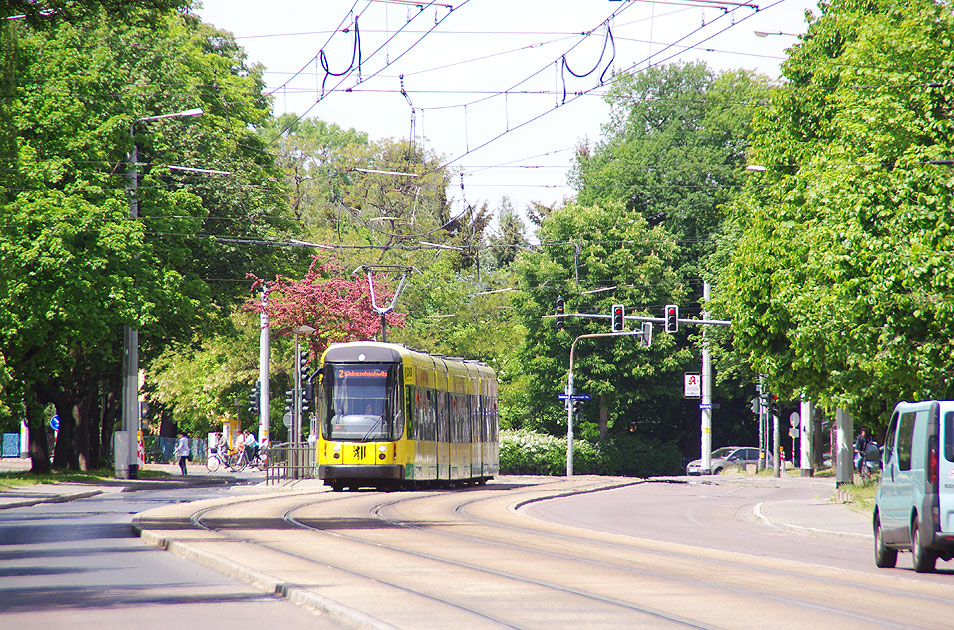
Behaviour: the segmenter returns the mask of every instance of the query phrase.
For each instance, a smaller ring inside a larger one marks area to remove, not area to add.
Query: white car
[[[686,475],[720,474],[727,466],[744,466],[748,464],[759,464],[759,449],[754,447],[745,447],[731,446],[720,448],[712,452],[710,458],[710,468],[707,472],[703,467],[701,459],[691,461],[687,466]]]

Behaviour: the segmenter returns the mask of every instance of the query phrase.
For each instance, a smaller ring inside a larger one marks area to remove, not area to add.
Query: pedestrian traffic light
[[[612,332],[624,332],[624,306],[618,304],[616,305],[612,305],[611,310],[611,328]]]
[[[248,410],[257,415],[260,411],[260,404],[261,388],[260,381],[256,381],[249,394],[249,403]]]
[[[556,300],[556,326],[558,331],[564,329],[565,323],[564,325],[563,317],[565,310],[565,305],[564,301],[562,297],[558,296]]]
[[[674,305],[665,305],[665,329],[667,333],[675,333],[678,329],[678,306]]]

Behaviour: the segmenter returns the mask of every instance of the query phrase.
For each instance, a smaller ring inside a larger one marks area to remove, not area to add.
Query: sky
[[[805,10],[818,11],[811,0],[776,0],[720,3],[716,0],[635,1],[625,0],[450,0],[413,6],[404,0],[204,0],[197,14],[205,21],[233,33],[252,63],[263,64],[276,115],[290,112],[365,132],[373,139],[411,139],[437,154],[447,166],[459,170],[450,191],[457,211],[485,201],[495,209],[505,195],[519,211],[532,201],[552,205],[574,195],[567,182],[574,147],[585,140],[595,144],[610,111],[601,98],[614,71],[639,71],[656,64],[704,60],[714,71],[744,68],[777,78],[786,51],[806,29]]]

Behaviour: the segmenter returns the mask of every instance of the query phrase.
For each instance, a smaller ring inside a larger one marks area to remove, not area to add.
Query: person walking
[[[179,465],[183,476],[187,475],[187,466],[186,461],[190,454],[190,444],[189,439],[184,433],[179,436],[175,450],[174,455],[179,458]]]
[[[856,468],[859,473],[861,473],[863,469],[867,448],[871,440],[867,435],[866,429],[862,426],[860,433],[856,438],[855,445],[855,451],[859,456]]]

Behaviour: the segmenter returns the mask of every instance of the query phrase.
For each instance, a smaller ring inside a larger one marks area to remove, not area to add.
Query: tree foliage
[[[299,281],[280,276],[273,281],[265,281],[257,278],[252,290],[261,288],[266,296],[264,300],[252,299],[248,306],[268,315],[271,328],[279,335],[293,333],[305,325],[315,330],[306,334],[307,343],[316,358],[332,343],[371,340],[381,332],[381,316],[372,309],[371,288],[365,274],[346,276],[342,267],[333,259],[324,261],[315,255],[306,275]],[[384,278],[371,276],[374,283],[374,296],[379,306],[389,303],[394,291],[384,284]],[[384,316],[389,326],[403,326],[404,315],[393,311]]]
[[[55,466],[92,467],[108,446],[117,412],[123,324],[139,329],[143,357],[146,362],[171,341],[192,339],[195,330],[222,323],[221,315],[244,291],[240,284],[249,269],[280,269],[273,253],[222,245],[214,237],[256,237],[281,234],[280,197],[267,182],[278,173],[253,130],[269,116],[259,69],[246,67],[243,54],[231,37],[204,25],[191,15],[127,5],[124,23],[109,20],[105,10],[84,2],[88,9],[78,19],[55,21],[36,30],[20,20],[4,27],[15,30],[14,52],[4,57],[4,77],[16,78],[4,101],[7,162],[0,171],[2,292],[0,296],[0,351],[10,378],[1,395],[9,402],[23,400],[27,410],[54,403],[62,421]],[[125,157],[135,142],[138,146],[138,220],[129,220]],[[211,181],[168,165],[219,169],[233,174],[226,180]],[[205,110],[202,118],[147,121],[142,118],[196,108]],[[46,430],[31,425],[31,437],[43,441]]]
[[[949,3],[932,1],[838,0],[821,5],[821,13],[782,67],[788,82],[774,93],[768,106],[756,119],[752,161],[766,167],[732,209],[733,223],[727,261],[719,276],[723,311],[733,319],[736,345],[756,369],[769,375],[774,391],[790,398],[802,394],[828,407],[845,406],[868,424],[885,417],[896,399],[954,396],[954,308],[948,294],[954,268],[950,263],[954,203],[952,170],[930,163],[954,155],[954,20]]]
[[[524,427],[555,433],[565,430],[566,411],[556,397],[565,388],[571,342],[579,335],[610,332],[607,316],[612,304],[625,304],[629,315],[658,316],[667,300],[686,296],[687,288],[678,279],[673,262],[679,250],[674,237],[662,226],[649,227],[645,219],[616,205],[592,206],[571,205],[550,214],[541,226],[539,248],[518,258],[516,265],[521,293],[514,303],[528,334],[521,355],[522,375],[518,384],[526,390],[525,409],[527,416],[518,423]],[[575,390],[592,395],[592,403],[584,406],[580,437],[594,439],[600,436],[601,413],[605,413],[609,432],[628,432],[630,423],[644,437],[669,439],[686,415],[681,397],[676,395],[691,353],[671,336],[657,329],[650,349],[642,347],[634,336],[584,340],[576,346],[574,364]],[[558,294],[566,303],[567,316],[564,330],[558,330],[553,315]],[[638,325],[628,321],[626,328],[630,331]]]

